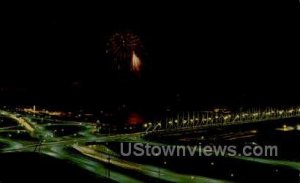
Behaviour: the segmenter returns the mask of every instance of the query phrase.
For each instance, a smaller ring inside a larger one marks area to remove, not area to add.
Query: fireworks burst
[[[141,68],[141,61],[137,55],[136,55],[134,51],[133,50],[131,62],[131,67],[132,71],[137,72],[139,72]]]
[[[140,54],[141,55],[143,47],[142,43],[140,39],[137,35],[130,32],[118,32],[113,35],[109,40],[107,44],[107,48],[106,53],[111,56],[118,70],[123,69],[128,69],[133,72],[138,73],[140,72],[142,64],[141,58]]]

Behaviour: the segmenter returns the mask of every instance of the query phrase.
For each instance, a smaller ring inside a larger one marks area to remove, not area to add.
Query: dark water
[[[255,124],[250,124],[233,126],[218,128],[206,129],[199,131],[191,133],[174,134],[170,135],[159,134],[152,137],[153,140],[162,142],[166,143],[188,145],[196,145],[200,143],[204,145],[212,144],[215,145],[234,145],[241,148],[246,145],[259,145],[263,146],[268,145],[274,145],[278,147],[278,156],[273,158],[282,160],[299,161],[300,163],[300,122],[298,118],[293,120],[275,121],[269,121],[261,123]]]

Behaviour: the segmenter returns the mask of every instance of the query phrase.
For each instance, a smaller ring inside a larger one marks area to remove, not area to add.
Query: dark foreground
[[[5,154],[0,154],[0,183],[32,182],[30,183],[38,182],[36,183],[45,182],[87,182],[91,183],[96,182],[114,182],[105,178],[93,175],[87,171],[67,162],[46,156],[41,154],[33,153],[9,153]]]

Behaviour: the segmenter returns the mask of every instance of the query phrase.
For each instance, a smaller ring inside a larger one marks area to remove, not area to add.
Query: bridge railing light
[[[246,113],[243,113],[242,116],[243,118],[248,116],[250,114]]]
[[[198,122],[194,125],[200,125],[200,122],[202,125],[206,124],[208,125],[212,123],[224,123],[236,121],[237,122],[241,122],[250,120],[251,121],[262,120],[272,118],[281,118],[290,117],[294,115],[296,116],[300,115],[300,107],[297,107],[293,108],[283,109],[269,108],[263,111],[254,110],[250,110],[254,112],[247,111],[243,112],[243,111],[236,113],[226,113],[228,112],[220,113],[216,113],[218,114],[206,112],[208,113],[204,114],[198,113],[199,114],[195,116],[193,112],[193,117],[187,116],[189,117],[182,115],[183,116],[177,115],[177,119],[166,119],[166,124],[169,124],[171,128],[173,124],[179,128],[182,127],[186,127],[186,124],[190,123],[193,127],[195,122]],[[142,125],[146,129],[154,128],[154,130],[161,127],[162,126],[161,122],[155,122],[153,123],[149,122]],[[182,125],[177,125],[179,124],[184,124]]]

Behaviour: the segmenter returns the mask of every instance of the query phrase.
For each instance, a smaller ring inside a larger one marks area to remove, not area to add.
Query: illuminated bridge
[[[175,132],[183,130],[194,130],[203,128],[216,126],[216,127],[248,123],[254,123],[266,121],[271,121],[283,119],[296,118],[300,118],[300,107],[293,107],[289,108],[280,108],[282,109],[274,108],[267,108],[263,110],[257,109],[253,109],[246,111],[241,111],[235,113],[223,110],[208,111],[196,112],[190,112],[179,114],[175,117],[167,118],[163,120],[152,122],[148,122],[144,124],[145,132],[147,134],[151,133],[164,132]]]

